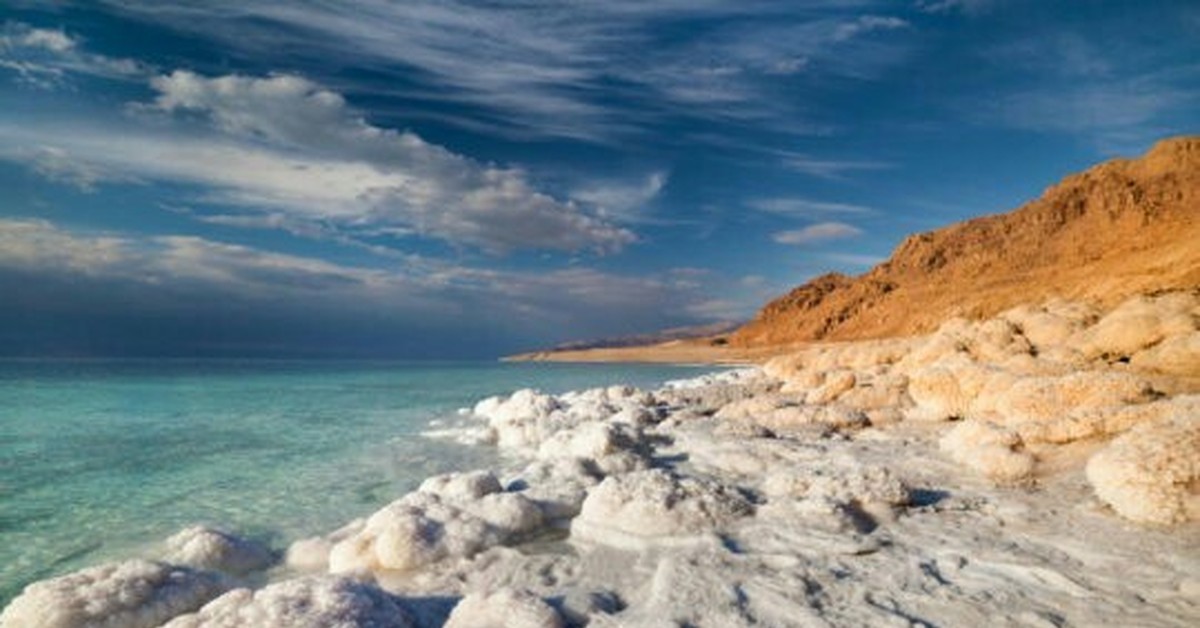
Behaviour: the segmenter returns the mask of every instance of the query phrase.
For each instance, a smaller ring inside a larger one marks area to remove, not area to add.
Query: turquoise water
[[[686,367],[467,363],[236,362],[232,361],[0,361],[0,608],[27,583],[105,560],[141,553],[184,526],[199,521],[269,540],[279,548],[295,538],[322,532],[370,512],[412,488],[427,475],[494,463],[492,450],[427,439],[419,435],[433,418],[443,417],[486,396],[531,387],[553,392],[619,383],[647,386],[699,373]]]

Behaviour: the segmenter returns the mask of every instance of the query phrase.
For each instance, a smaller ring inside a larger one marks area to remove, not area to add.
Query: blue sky
[[[1140,153],[1158,138],[1200,130],[1200,4],[1182,1],[866,0],[612,0],[605,2],[250,1],[8,1],[0,11],[0,329],[0,355],[124,355],[482,357],[564,341],[746,317],[769,298],[823,271],[862,272],[885,257],[905,235],[976,215],[1010,210],[1067,174],[1106,158]]]

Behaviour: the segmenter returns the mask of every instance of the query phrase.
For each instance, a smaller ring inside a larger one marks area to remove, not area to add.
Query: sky
[[[1018,0],[522,0],[4,1],[0,15],[0,356],[110,356],[484,358],[565,342],[750,317],[769,298],[826,271],[860,274],[885,258],[906,235],[978,215],[1012,210],[1064,176],[1107,158],[1137,155],[1163,136],[1200,132],[1200,5],[1192,1]]]

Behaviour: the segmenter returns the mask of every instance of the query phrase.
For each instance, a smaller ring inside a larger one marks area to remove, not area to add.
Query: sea
[[[0,609],[29,583],[109,560],[153,555],[164,539],[189,524],[204,523],[267,542],[281,550],[292,540],[327,532],[356,517],[365,516],[416,487],[427,475],[496,465],[495,450],[421,436],[433,424],[450,420],[482,398],[528,387],[555,393],[614,384],[654,387],[668,380],[696,376],[713,368],[647,365],[571,365],[542,363],[163,360],[0,360]]]

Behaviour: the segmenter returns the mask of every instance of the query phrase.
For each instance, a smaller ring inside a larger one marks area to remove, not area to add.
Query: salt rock
[[[325,536],[312,537],[298,540],[290,545],[285,556],[285,563],[291,568],[299,571],[312,572],[327,571],[329,563],[329,555],[334,545],[359,533],[365,525],[366,520],[362,518],[353,520],[337,530]]]
[[[851,428],[867,426],[868,421],[864,412],[838,404],[815,405],[799,404],[788,396],[776,395],[768,395],[733,402],[721,408],[714,416],[719,419],[748,422],[774,430],[784,430],[809,426],[820,426],[830,428]]]
[[[648,543],[691,543],[696,536],[711,532],[751,513],[752,506],[734,490],[711,480],[676,475],[661,469],[652,469],[607,478],[589,493],[571,527],[571,538],[611,545],[639,548]]]
[[[529,499],[541,509],[544,519],[557,520],[574,517],[578,514],[589,488],[599,483],[601,473],[593,461],[577,458],[556,458],[554,459],[533,461],[508,484],[512,490],[519,490],[521,495]]]
[[[1200,519],[1200,445],[1200,414],[1180,414],[1170,419],[1141,425],[1118,437],[1091,458],[1086,466],[1086,474],[1098,497],[1112,507],[1119,515],[1136,522],[1156,524],[1171,524]]]
[[[160,625],[176,616],[194,611],[226,590],[222,577],[213,573],[141,559],[101,565],[30,585],[0,613],[0,624],[6,628],[152,628]]]
[[[1200,332],[1193,332],[1169,338],[1150,348],[1132,355],[1131,363],[1134,367],[1169,374],[1195,377],[1200,375]]]
[[[935,363],[912,372],[909,376],[908,392],[915,405],[907,415],[911,420],[942,421],[954,418],[966,418],[973,414],[973,407],[987,391],[1004,390],[1016,379],[1015,375],[993,367],[979,364],[965,357],[960,357]]]
[[[553,396],[540,393],[531,389],[522,389],[507,397],[491,397],[483,400],[476,404],[472,410],[473,414],[489,419],[502,420],[515,420],[542,417],[559,408],[558,402]]]
[[[1080,409],[1067,416],[1047,421],[1024,423],[1010,427],[1026,443],[1047,443],[1062,444],[1084,439],[1108,436],[1119,434],[1139,425],[1167,419],[1177,414],[1200,415],[1200,395],[1185,395],[1139,404]]]
[[[1041,306],[1019,306],[1002,313],[1000,317],[1015,324],[1028,341],[1041,353],[1046,349],[1068,344],[1071,336],[1096,320],[1098,316],[1094,308],[1086,304],[1059,300],[1053,300]]]
[[[325,577],[306,577],[273,584],[257,591],[241,588],[229,592],[206,605],[196,613],[178,617],[163,628],[324,628],[329,627],[412,628],[416,625],[402,606],[391,596],[375,586],[346,579]]]
[[[1144,402],[1153,398],[1154,394],[1152,387],[1147,381],[1128,373],[1108,371],[1085,371],[1058,377],[1030,377],[1018,379],[997,396],[994,409],[1005,423],[1012,424],[1052,420],[1082,409],[1098,408]]]
[[[899,373],[888,373],[869,377],[858,376],[854,387],[837,396],[837,403],[848,407],[866,411],[871,411],[911,407],[913,403],[907,391],[909,378]],[[872,419],[871,424],[877,423]]]
[[[467,558],[489,547],[516,540],[541,526],[543,519],[541,509],[525,496],[515,493],[491,493],[470,501],[445,500],[435,493],[416,491],[390,504],[369,517],[361,531],[333,546],[329,555],[330,572],[345,573],[361,571],[410,571],[450,558]]]
[[[857,381],[854,371],[837,371],[828,374],[822,385],[808,392],[805,398],[806,403],[815,405],[828,403],[837,400],[839,396],[853,388]]]
[[[204,526],[191,526],[170,537],[166,542],[168,552],[164,558],[170,563],[223,572],[232,575],[241,575],[264,569],[274,563],[275,557],[268,548],[256,542],[238,537],[225,532]]]
[[[502,491],[501,483],[491,471],[471,471],[469,472],[449,473],[428,478],[418,488],[419,492],[431,493],[452,501],[469,501],[476,500],[488,495]]]
[[[558,612],[539,597],[527,591],[503,588],[488,594],[473,593],[464,597],[454,608],[443,628],[563,628],[564,623]]]
[[[906,505],[910,499],[909,487],[885,467],[861,464],[851,461],[847,461],[841,465],[812,468],[783,470],[769,474],[764,480],[761,487],[762,491],[769,499],[788,498],[822,500],[838,504],[875,504],[892,507]]]
[[[598,459],[624,451],[634,450],[640,446],[642,437],[638,430],[626,424],[593,422],[581,426],[572,430],[559,432],[542,443],[538,453],[539,457],[548,458],[567,457]]]
[[[1018,483],[1031,478],[1036,466],[1036,459],[1030,454],[1015,450],[1023,444],[1017,432],[982,420],[968,420],[957,425],[941,438],[939,444],[941,449],[949,454],[953,459],[999,483]]]
[[[1080,346],[1084,355],[1090,359],[1105,357],[1127,357],[1173,336],[1189,334],[1197,329],[1196,308],[1199,297],[1186,293],[1174,293],[1159,297],[1138,297],[1128,300],[1101,318],[1095,325],[1080,332],[1072,340],[1072,344]]]

